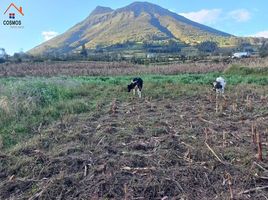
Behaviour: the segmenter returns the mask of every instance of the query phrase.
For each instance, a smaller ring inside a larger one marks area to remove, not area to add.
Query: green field
[[[65,114],[76,114],[88,112],[94,112],[97,104],[108,104],[115,98],[121,101],[125,101],[131,95],[126,92],[126,86],[131,80],[132,76],[95,77],[82,77],[53,77],[49,78],[35,77],[11,78],[4,78],[0,79],[1,88],[0,105],[1,112],[0,117],[0,131],[2,144],[4,148],[13,146],[17,142],[31,137],[34,133],[33,127],[37,127],[41,124],[48,124],[53,121],[59,119]],[[143,94],[148,98],[157,98],[161,97],[170,98],[178,98],[182,95],[189,94],[194,94],[210,90],[212,81],[221,73],[208,73],[204,74],[190,74],[168,75],[148,75],[142,76],[145,83]],[[237,84],[254,85],[259,85],[261,86],[268,85],[268,76],[258,74],[254,75],[250,75],[231,74],[227,73],[223,75],[226,78],[228,85],[227,91],[231,92]]]

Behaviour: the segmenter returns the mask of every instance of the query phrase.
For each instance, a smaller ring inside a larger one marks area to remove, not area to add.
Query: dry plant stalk
[[[96,111],[99,111],[100,109],[100,103],[98,101],[96,104]]]
[[[147,173],[153,171],[157,170],[156,169],[155,167],[142,167],[144,168],[139,167],[131,168],[133,167],[124,166],[126,167],[122,167],[121,170],[130,171],[132,171],[132,173]]]
[[[230,194],[230,199],[234,199],[234,197],[232,187],[232,183],[231,178],[232,178],[230,174],[228,173],[226,173],[225,176],[227,180]]]
[[[228,102],[226,96],[224,96],[224,100],[223,107],[225,110],[228,106]]]
[[[192,159],[189,157],[191,157],[190,154],[190,150],[188,148],[187,150],[184,154],[184,158],[188,160]]]
[[[232,105],[232,110],[235,112],[237,112],[238,109],[236,108],[238,107],[237,103],[234,102]]]
[[[200,116],[202,116],[205,112],[206,114],[206,110],[205,105],[202,105],[201,107]]]
[[[247,95],[246,102],[246,106],[249,111],[252,111],[253,109],[253,102],[252,104],[253,101],[251,97],[249,96],[251,95]]]
[[[124,187],[124,200],[128,200],[129,198],[129,194],[127,185],[125,182]]]
[[[215,107],[216,113],[218,113],[218,109],[219,105],[218,102],[219,104],[218,99],[218,94],[216,94],[216,109]]]
[[[253,162],[253,164],[254,164],[264,171],[267,172],[268,172],[268,169],[265,168],[256,162]]]
[[[264,186],[262,187],[258,187],[247,190],[244,191],[239,193],[240,195],[243,194],[248,194],[249,193],[258,191],[267,189],[268,187],[268,186]]]
[[[264,103],[266,102],[268,96],[261,95],[260,98],[261,102]]]
[[[261,137],[258,131],[257,132],[257,136],[256,134],[257,139],[258,151],[258,155],[257,153],[258,157],[257,155],[259,161],[263,161],[262,154],[262,148]]]
[[[153,111],[154,110],[154,106],[152,102],[150,104],[150,110]]]
[[[208,95],[207,100],[208,98],[209,102],[212,102],[213,100],[213,95],[209,94],[211,95]]]
[[[84,170],[84,176],[85,178],[88,174],[88,165],[85,165]]]
[[[252,140],[253,144],[256,144],[257,143],[256,138],[256,133],[257,131],[255,123],[252,123]]]
[[[190,120],[189,125],[190,129],[193,129],[193,124]]]
[[[224,107],[221,103],[219,107],[219,112],[222,113],[224,109]]]
[[[203,118],[199,115],[198,117],[199,119],[200,120],[207,123],[214,125],[215,123],[207,120]]]
[[[116,104],[116,100],[115,98],[112,102],[111,109],[110,107],[110,112],[112,112],[113,116],[116,112],[117,107]]]
[[[208,138],[208,129],[206,128],[204,129],[205,135],[205,142],[207,142]]]
[[[217,159],[220,163],[225,164],[219,157],[215,152],[208,144],[206,141],[205,143],[207,147]]]
[[[227,132],[223,131],[223,147],[226,147],[227,142],[226,139],[226,133]]]

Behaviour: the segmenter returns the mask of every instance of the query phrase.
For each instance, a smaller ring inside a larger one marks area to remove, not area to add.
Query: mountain
[[[92,12],[90,15],[92,16],[106,13],[109,13],[113,11],[114,10],[108,7],[97,6]]]
[[[142,43],[163,43],[172,40],[182,44],[188,45],[196,44],[207,40],[216,41],[221,45],[229,45],[233,43],[235,37],[229,34],[195,22],[161,7],[157,5],[146,2],[135,2],[127,6],[114,10],[110,8],[98,6],[90,14],[86,19],[72,27],[64,33],[30,50],[28,53],[35,55],[49,53],[67,53],[81,49],[82,44],[87,48],[105,47],[117,44],[123,44],[127,42]]]

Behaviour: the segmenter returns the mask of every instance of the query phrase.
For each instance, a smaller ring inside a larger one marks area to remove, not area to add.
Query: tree
[[[85,45],[84,43],[82,46],[82,49],[80,53],[83,57],[87,57],[88,55]]]
[[[264,42],[263,42],[262,46],[261,46],[259,51],[260,57],[267,57],[268,55],[268,41]]]
[[[22,62],[21,54],[19,53],[14,53],[13,57],[15,62],[19,63]]]
[[[6,53],[4,48],[0,48],[0,63],[6,62],[4,61],[6,60],[8,55]]]
[[[242,43],[241,43],[239,47],[238,47],[240,51],[248,51],[248,49],[252,48],[252,45],[250,43],[246,42]]]
[[[202,42],[198,45],[197,46],[198,50],[202,52],[211,53],[216,52],[214,51],[218,50],[218,46],[216,42],[209,41],[205,41],[203,42]]]

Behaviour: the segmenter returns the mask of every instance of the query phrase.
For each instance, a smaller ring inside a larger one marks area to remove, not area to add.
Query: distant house
[[[232,57],[233,58],[247,58],[251,56],[252,55],[248,52],[237,52],[233,54]]]
[[[156,57],[156,54],[154,53],[150,53],[145,56],[149,59],[152,58],[154,58]]]

